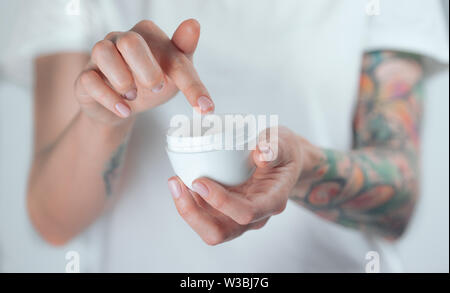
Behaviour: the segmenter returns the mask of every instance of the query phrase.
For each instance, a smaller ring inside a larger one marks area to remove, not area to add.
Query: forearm
[[[294,190],[291,198],[325,219],[347,226],[376,233],[390,239],[397,238],[403,233],[413,209],[417,196],[417,160],[407,150],[403,152],[385,148],[364,148],[348,152],[344,152],[322,149],[315,150],[317,160],[314,166],[308,172],[304,172]]]
[[[60,244],[75,236],[99,216],[113,193],[119,177],[121,163],[126,147],[127,135],[134,122],[128,121],[120,126],[109,126],[95,123],[80,112],[56,141],[35,154],[29,179],[28,196],[28,208],[31,220],[38,231],[51,243]]]
[[[328,219],[344,225],[375,232],[387,238],[398,238],[406,228],[418,195],[419,176],[420,130],[423,97],[422,86],[422,70],[420,59],[414,55],[395,52],[375,52],[366,54],[363,60],[360,93],[354,121],[354,143],[353,150],[346,152],[321,149],[311,146],[305,147],[306,159],[305,168],[291,198],[320,215]]]

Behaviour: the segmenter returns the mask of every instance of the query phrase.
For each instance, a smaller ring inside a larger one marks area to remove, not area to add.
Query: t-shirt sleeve
[[[379,6],[377,15],[367,16],[368,20],[368,33],[365,42],[365,51],[380,50],[394,50],[415,53],[439,63],[447,66],[449,61],[448,30],[448,23],[446,19],[442,2],[438,0],[378,0]]]
[[[1,72],[6,78],[21,84],[30,85],[32,80],[33,59],[37,56],[63,52],[88,52],[97,38],[102,37],[104,26],[99,15],[95,15],[97,1],[93,0],[88,1],[66,0],[19,0],[21,4],[17,5],[17,15],[9,24],[11,30],[3,52],[0,58]]]

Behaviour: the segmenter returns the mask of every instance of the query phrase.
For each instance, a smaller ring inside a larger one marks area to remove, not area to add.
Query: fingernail
[[[205,96],[202,96],[198,98],[197,103],[200,109],[203,113],[207,113],[213,110],[214,108],[214,104],[211,99]]]
[[[125,97],[126,99],[131,101],[136,99],[137,97],[137,90],[135,89],[133,89],[131,90],[125,94]]]
[[[125,105],[121,103],[119,103],[115,105],[115,109],[124,117],[126,118],[126,117],[130,116],[131,112],[131,110]]]
[[[174,198],[179,198],[181,195],[181,188],[179,183],[175,180],[171,180],[168,182],[168,186],[170,191]]]
[[[159,84],[160,85],[155,86],[152,90],[153,93],[159,93],[162,89],[164,86],[164,81]]]
[[[193,191],[197,193],[201,196],[203,197],[207,197],[209,194],[209,192],[207,188],[204,184],[197,182],[195,182],[192,186]]]
[[[269,147],[268,151],[264,152],[262,152],[259,156],[259,160],[264,162],[265,161],[272,161],[274,158],[274,154],[273,152]]]

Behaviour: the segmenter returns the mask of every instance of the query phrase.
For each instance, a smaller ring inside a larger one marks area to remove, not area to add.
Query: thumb
[[[266,167],[276,167],[284,163],[289,160],[289,152],[285,148],[288,146],[282,141],[280,141],[281,137],[278,137],[278,128],[270,128],[270,135],[267,135],[269,129],[267,129],[260,134],[256,150],[253,153],[253,159],[257,167],[263,168]]]
[[[189,19],[182,22],[178,27],[173,35],[172,40],[173,44],[189,58],[191,59],[196,49],[199,40],[200,34],[200,25],[197,20],[193,19]]]

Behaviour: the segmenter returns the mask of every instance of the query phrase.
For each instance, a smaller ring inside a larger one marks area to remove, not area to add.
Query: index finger
[[[215,182],[207,178],[201,178],[194,181],[192,185],[194,191],[200,195],[204,200],[214,208],[218,210],[222,213],[231,218],[240,225],[247,225],[256,222],[269,216],[281,213],[286,206],[286,201],[281,197],[276,194],[283,192],[277,187],[275,187],[262,194],[252,194],[252,196],[248,196],[227,190],[226,188]]]
[[[205,114],[214,111],[214,105],[206,88],[200,78],[191,61],[188,57],[175,46],[167,35],[156,25],[152,22],[147,20],[138,23],[132,30],[138,32],[144,39],[147,43],[162,69],[169,77],[186,97],[189,102],[193,107],[197,107],[200,112]]]
[[[247,225],[255,221],[259,213],[250,201],[243,196],[230,191],[229,191],[219,184],[206,178],[201,178],[194,181],[192,185],[193,191],[199,194],[207,203],[220,212],[229,217],[239,224],[242,225]]]

